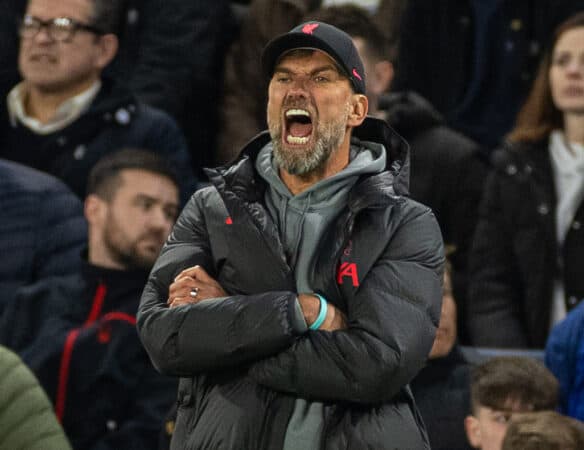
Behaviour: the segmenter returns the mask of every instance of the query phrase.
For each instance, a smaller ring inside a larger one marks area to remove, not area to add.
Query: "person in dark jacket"
[[[85,244],[87,233],[81,201],[58,179],[33,169],[13,162],[0,159],[0,238],[0,245],[4,256],[0,261],[0,318],[5,307],[13,301],[18,288],[54,276],[66,275],[76,271],[81,261],[81,251]]]
[[[550,39],[554,28],[572,14],[582,9],[582,0],[443,0],[439,1],[407,0],[401,23],[395,87],[398,91],[411,90],[423,96],[445,116],[448,125],[480,143],[485,154],[489,155],[513,125],[517,112],[527,96],[542,53]]]
[[[531,93],[519,115],[516,126],[508,139],[508,144],[494,155],[495,170],[487,181],[470,259],[470,287],[467,322],[473,345],[491,347],[543,348],[551,328],[584,298],[584,281],[581,268],[584,255],[584,96],[584,66],[581,61],[584,50],[584,11],[562,24],[555,33],[550,50],[546,53]]]
[[[120,12],[121,1],[103,3],[90,0],[30,0],[19,28],[20,35],[19,68],[23,81],[15,86],[7,96],[5,106],[0,113],[0,156],[28,165],[61,178],[80,198],[84,198],[87,177],[92,166],[105,154],[126,147],[142,148],[157,152],[170,160],[180,172],[182,198],[184,203],[196,187],[189,154],[184,137],[173,119],[165,113],[140,103],[125,86],[101,76],[103,70],[116,54],[119,40],[114,33]]]
[[[165,414],[175,399],[177,386],[175,380],[157,373],[139,340],[135,324],[139,299],[150,270],[174,222],[179,207],[178,184],[176,176],[166,162],[152,152],[129,150],[111,154],[99,162],[91,172],[84,212],[89,224],[87,259],[77,273],[66,277],[49,279],[22,289],[7,310],[0,328],[0,341],[17,352],[36,375],[55,407],[55,412],[74,448],[80,450],[155,450]]]
[[[457,341],[457,312],[455,300],[453,296],[450,274],[450,265],[447,261],[444,276],[442,308],[439,326],[429,357],[428,363],[412,381],[411,386],[413,394],[427,429],[432,450],[470,450],[464,427],[464,420],[470,410],[470,381],[471,365],[466,359]]]
[[[410,91],[388,93],[393,81],[394,67],[392,56],[394,47],[385,41],[370,12],[356,5],[349,4],[321,8],[308,16],[330,24],[348,33],[352,38],[363,60],[368,81],[367,94],[369,102],[369,113],[384,120],[410,144],[410,194],[413,199],[430,207],[436,216],[446,245],[453,250],[449,258],[452,264],[453,291],[460,317],[464,317],[466,312],[468,256],[478,216],[478,208],[487,172],[487,163],[480,157],[479,148],[474,142],[446,126],[444,118],[424,99],[415,93]],[[469,343],[463,320],[460,320],[458,333],[461,344]]]
[[[138,315],[138,330],[155,366],[164,373],[180,376],[177,419],[171,449],[242,449],[430,448],[408,384],[427,360],[439,318],[444,253],[439,228],[430,210],[407,197],[407,146],[384,122],[366,117],[368,105],[362,61],[348,34],[322,22],[308,22],[271,41],[263,51],[263,68],[269,79],[268,130],[248,144],[233,165],[208,171],[213,185],[197,192],[181,214],[152,271],[142,297]]]

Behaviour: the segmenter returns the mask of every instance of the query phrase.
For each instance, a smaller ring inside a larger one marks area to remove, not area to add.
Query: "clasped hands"
[[[187,304],[195,304],[208,299],[229,296],[218,282],[213,278],[200,266],[197,265],[192,267],[185,269],[178,275],[174,279],[169,288],[169,296],[167,302],[168,306],[171,308]],[[325,319],[318,330],[331,331],[338,330],[347,328],[347,320],[345,315],[337,308],[329,302]],[[320,310],[320,301],[315,295],[309,294],[299,294],[298,298],[305,320],[309,326],[316,320]]]

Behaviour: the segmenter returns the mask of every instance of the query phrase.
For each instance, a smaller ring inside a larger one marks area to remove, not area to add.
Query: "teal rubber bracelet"
[[[317,330],[322,325],[325,320],[327,313],[328,308],[328,304],[325,298],[317,293],[312,294],[319,298],[320,302],[320,310],[316,320],[308,327],[312,330]]]

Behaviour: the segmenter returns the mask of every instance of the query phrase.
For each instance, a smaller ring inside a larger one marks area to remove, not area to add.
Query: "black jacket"
[[[494,155],[495,169],[487,181],[471,255],[471,279],[467,321],[473,344],[478,346],[543,348],[549,331],[554,279],[558,277],[563,280],[566,294],[566,306],[569,311],[584,295],[584,279],[581,268],[584,255],[584,204],[580,205],[561,249],[557,244],[555,228],[556,197],[547,139],[536,144],[504,149]]]
[[[96,162],[105,155],[127,147],[144,149],[153,151],[168,159],[175,167],[181,183],[181,196],[184,204],[195,189],[196,181],[191,168],[191,162],[184,136],[172,118],[165,113],[137,101],[127,88],[104,79],[102,87],[89,109],[76,120],[62,130],[46,135],[38,135],[19,123],[11,124],[6,108],[1,112],[0,131],[0,156],[52,174],[63,180],[81,199],[85,197],[88,174]]]
[[[265,186],[253,167],[256,154],[271,138],[264,132],[249,144],[234,165],[209,172],[213,186],[197,192],[182,213],[151,274],[140,304],[138,326],[141,338],[155,365],[163,372],[180,376],[178,416],[171,449],[280,449],[296,397],[323,402],[327,411],[322,449],[365,448],[428,448],[427,439],[407,384],[424,364],[431,346],[439,316],[443,254],[440,231],[430,210],[407,198],[407,149],[381,120],[369,119],[354,132],[359,139],[385,143],[388,153],[388,171],[364,178],[352,189],[347,206],[321,242],[310,283],[348,316],[349,329],[335,332],[309,331],[301,335],[294,331],[296,293],[293,269],[287,265],[279,235],[264,206]],[[172,309],[166,308],[169,284],[181,269],[195,264],[200,264],[230,293],[228,297]],[[342,275],[349,266],[356,277]]]
[[[467,362],[459,346],[455,345],[449,354],[443,358],[430,359],[427,366],[412,380],[411,387],[416,403],[425,422],[432,450],[472,450],[467,440],[464,425],[464,419],[470,412],[470,400],[471,364]]]
[[[141,292],[147,277],[147,272],[109,270],[85,264],[80,274],[64,278],[53,278],[23,289],[8,310],[0,329],[0,341],[17,352],[33,371],[55,406],[55,410],[73,447],[78,450],[144,450],[157,448],[157,441],[165,415],[176,397],[176,381],[156,372],[139,340],[135,325],[135,317]]]
[[[422,97],[409,91],[386,94],[379,99],[379,109],[384,112],[388,124],[407,140],[410,147],[410,194],[413,199],[431,208],[439,223],[445,244],[454,247],[455,251],[450,256],[453,268],[452,275],[454,294],[460,316],[464,316],[466,304],[468,260],[473,234],[478,217],[478,209],[487,172],[487,163],[480,157],[478,144],[446,126],[443,116]],[[464,321],[460,321],[459,337],[462,343],[466,343],[468,339],[465,333]]]

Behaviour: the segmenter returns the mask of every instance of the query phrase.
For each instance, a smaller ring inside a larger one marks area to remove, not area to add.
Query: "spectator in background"
[[[576,420],[553,411],[541,411],[539,412],[517,414],[512,419],[508,427],[502,446],[502,450],[584,450],[584,424]]]
[[[580,302],[567,316],[567,317],[553,328],[547,340],[545,351],[545,363],[559,380],[560,388],[560,412],[567,415],[584,421],[584,302]]]
[[[178,183],[174,172],[166,162],[150,151],[125,150],[107,156],[95,165],[90,175],[84,213],[89,225],[87,260],[76,274],[67,277],[48,279],[21,290],[16,301],[9,305],[0,328],[0,341],[17,352],[34,372],[53,403],[57,415],[74,448],[80,450],[155,450],[164,417],[176,397],[176,382],[157,373],[141,344],[135,326],[135,316],[148,273],[170,231],[179,207]]]
[[[413,394],[427,429],[431,449],[436,450],[470,450],[465,434],[464,420],[470,409],[470,374],[471,366],[466,360],[457,344],[457,311],[450,280],[450,266],[447,262],[445,267],[444,278],[441,317],[434,343],[429,355],[429,362],[410,383]]]
[[[0,156],[26,164],[59,177],[80,197],[84,197],[87,177],[91,168],[103,155],[125,146],[134,146],[157,152],[172,161],[181,173],[181,191],[184,202],[195,188],[196,182],[191,169],[191,162],[184,137],[173,120],[163,112],[142,104],[123,86],[101,76],[103,69],[115,56],[118,46],[118,39],[115,34],[121,14],[121,0],[106,2],[94,0],[30,0],[19,28],[20,34],[19,69],[24,80],[12,89],[7,98],[7,107],[0,112]]]
[[[486,156],[500,143],[503,136],[512,128],[517,112],[528,92],[544,47],[549,41],[554,28],[570,15],[582,9],[582,0],[444,0],[438,1],[408,0],[401,27],[398,69],[394,88],[399,91],[412,90],[422,95],[444,115],[449,125],[482,144]]]
[[[120,50],[105,72],[115,79],[124,81],[142,102],[164,110],[175,118],[185,133],[190,146],[194,171],[200,171],[202,166],[212,164],[217,130],[219,99],[221,94],[223,63],[227,45],[233,38],[233,26],[228,0],[126,0],[126,15],[120,35]]]
[[[516,125],[503,149],[494,155],[495,168],[486,185],[470,261],[470,293],[467,322],[473,345],[490,347],[543,348],[551,327],[563,318],[584,296],[584,278],[581,273],[584,253],[584,11],[560,25],[554,35],[551,48],[546,52],[530,95],[519,114]]]
[[[32,373],[15,353],[0,345],[0,448],[14,450],[71,450],[71,447],[53,412],[52,407],[45,393]]]
[[[394,68],[390,56],[393,52],[374,23],[370,13],[355,5],[350,4],[323,8],[312,13],[307,16],[331,24],[345,31],[351,36],[363,59],[367,80],[367,94],[369,101],[369,114],[381,118],[407,140],[410,146],[410,194],[412,198],[430,207],[438,219],[445,244],[454,250],[451,255],[453,288],[458,310],[462,318],[466,313],[466,302],[468,257],[487,168],[479,156],[478,147],[469,139],[447,127],[442,116],[425,100],[413,92],[396,92],[387,94],[393,80]],[[459,326],[459,336],[462,343],[468,342],[465,324],[462,320]]]
[[[558,398],[558,382],[550,371],[541,363],[529,357],[513,356],[502,356],[492,358],[473,368],[471,379],[471,414],[465,418],[465,426],[468,439],[473,447],[484,450],[501,450],[502,442],[510,419],[517,413],[551,410],[556,409]]]
[[[61,181],[51,176],[19,164],[0,159],[0,246],[3,256],[0,260],[0,318],[5,307],[12,302],[18,288],[53,276],[63,275],[75,272],[81,262],[81,251],[86,240],[86,225],[83,215],[82,203]]]

